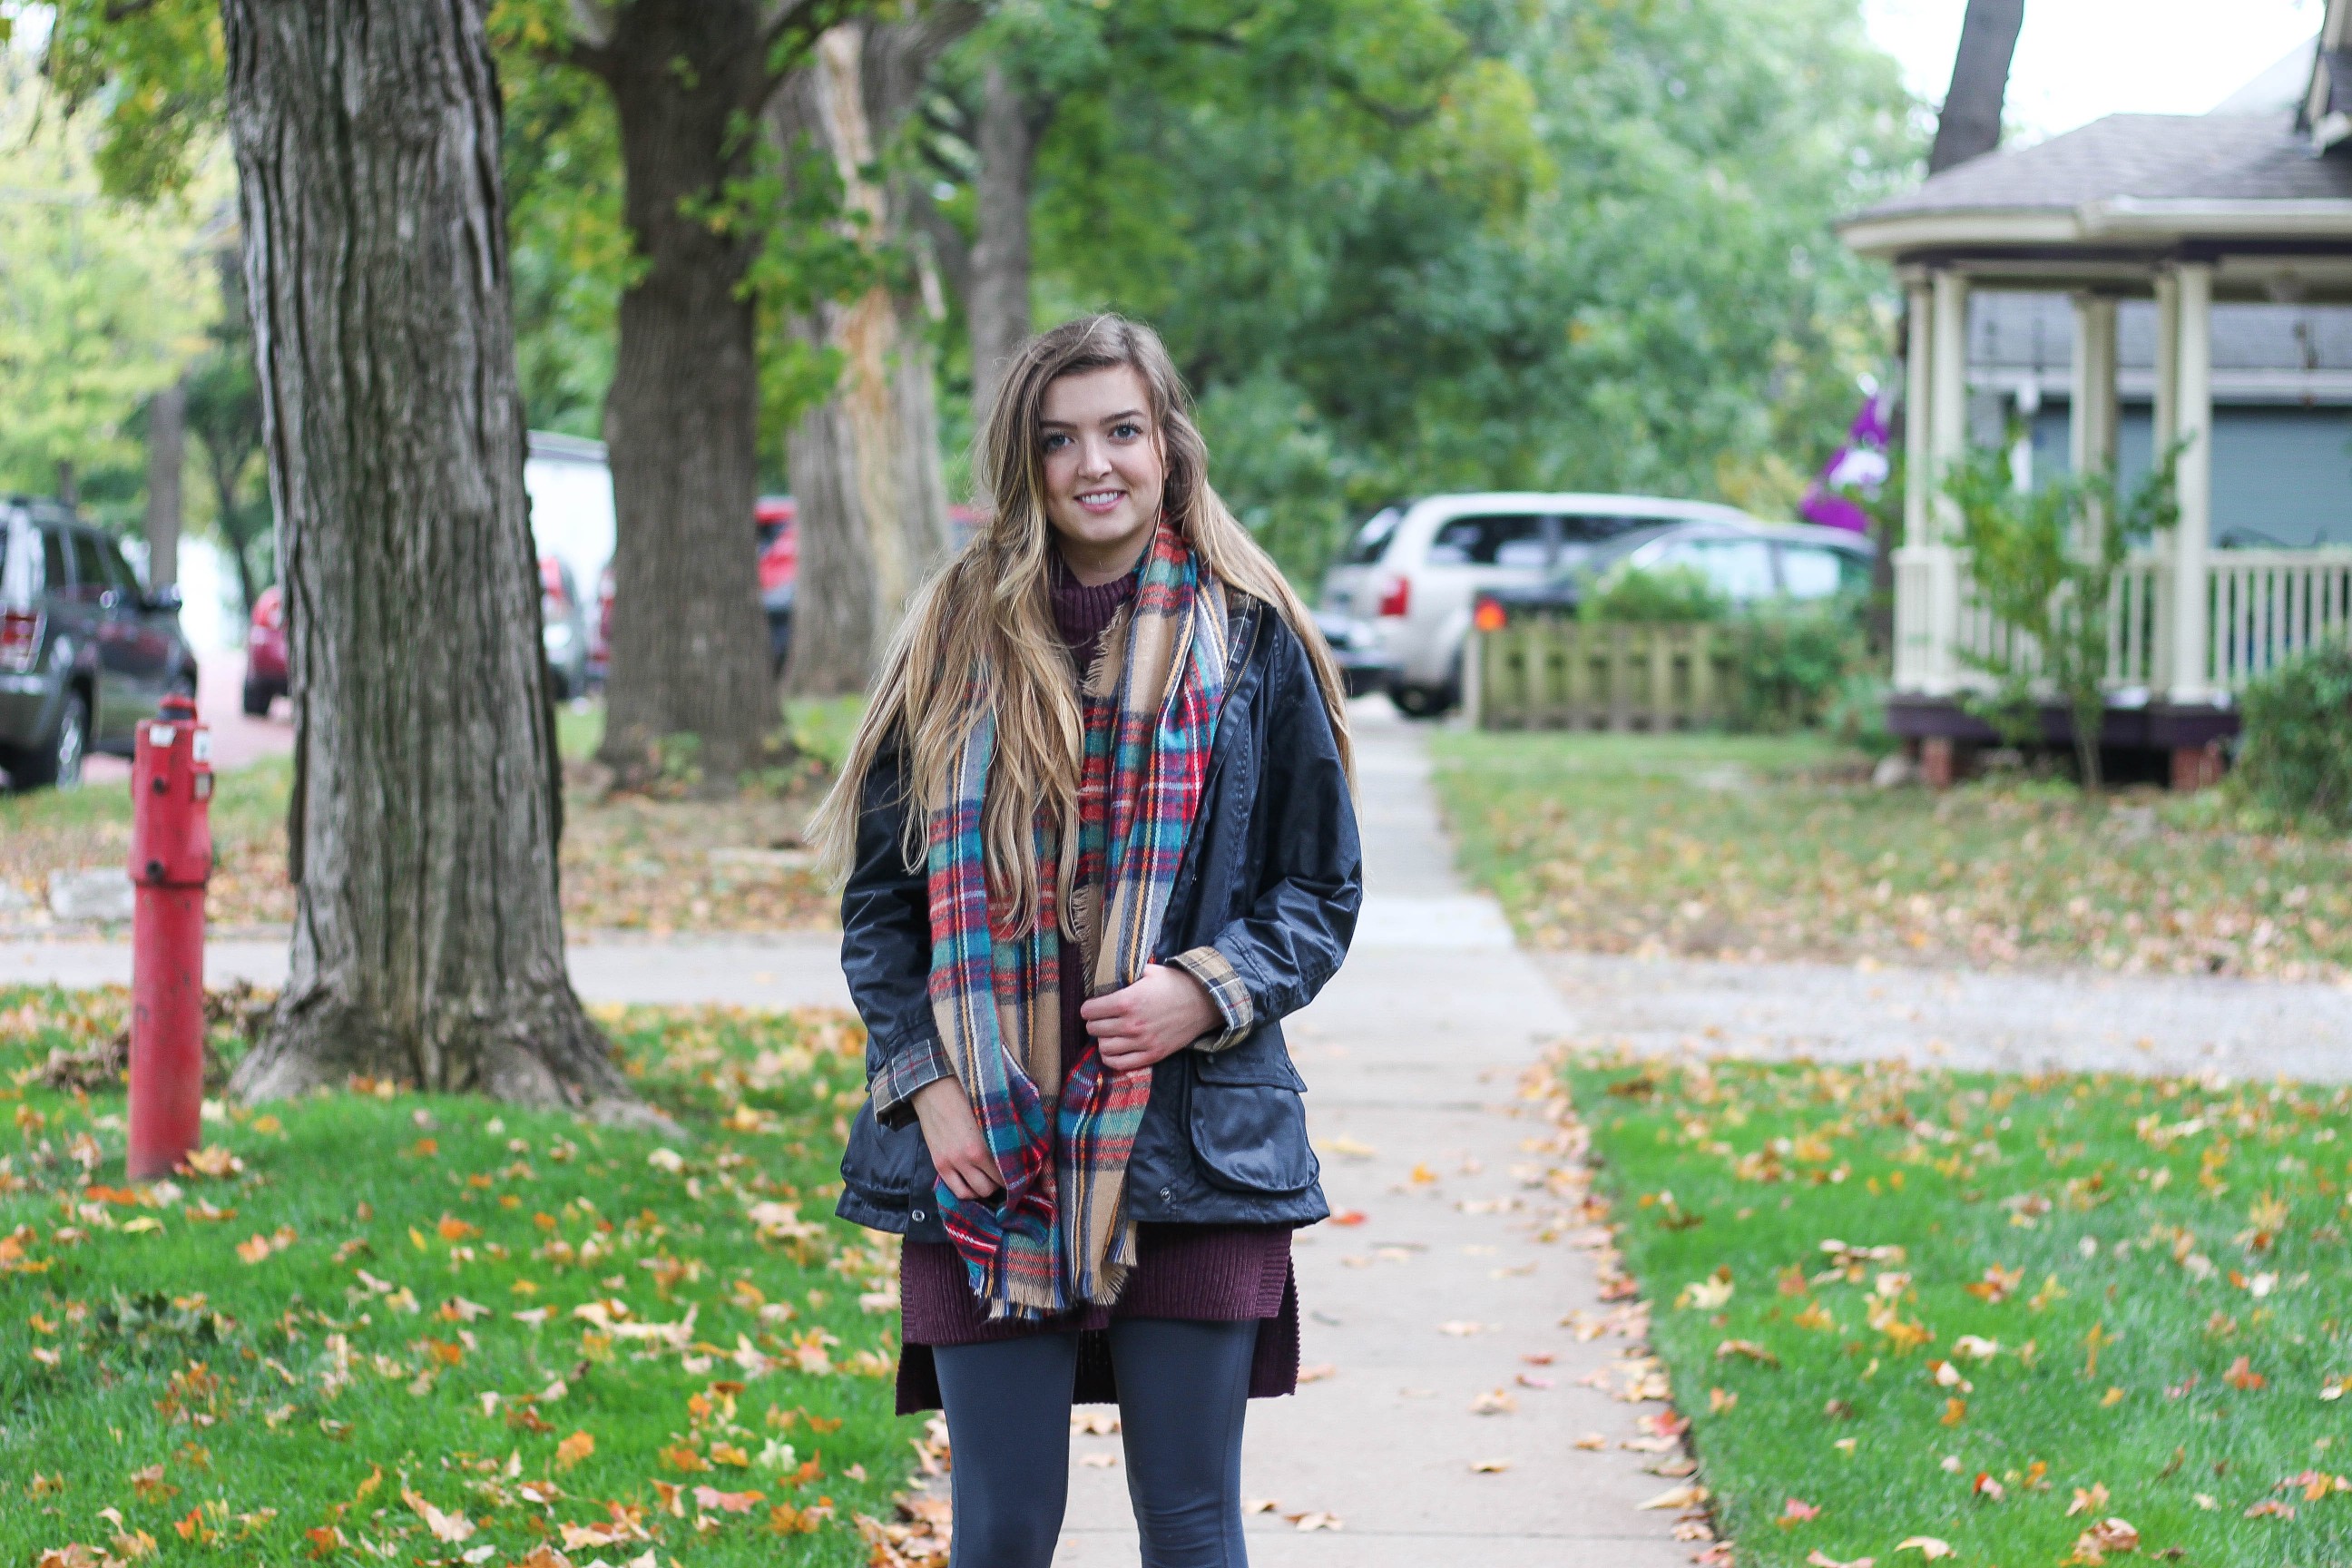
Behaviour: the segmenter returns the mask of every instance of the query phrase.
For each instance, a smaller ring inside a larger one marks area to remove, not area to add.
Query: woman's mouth
[[[1095,514],[1106,514],[1114,510],[1126,498],[1123,490],[1109,489],[1081,492],[1075,499],[1084,510]]]

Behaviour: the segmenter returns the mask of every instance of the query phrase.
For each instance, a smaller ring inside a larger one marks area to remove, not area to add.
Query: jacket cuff
[[[1202,985],[1220,1012],[1223,1026],[1222,1032],[1206,1035],[1192,1043],[1192,1048],[1213,1054],[1223,1050],[1244,1039],[1255,1027],[1255,1006],[1239,973],[1225,955],[1213,946],[1202,945],[1169,958],[1168,964],[1191,975]]]
[[[913,1115],[910,1100],[915,1092],[941,1079],[954,1077],[954,1068],[937,1036],[927,1032],[917,1040],[901,1045],[887,1053],[881,1068],[868,1081],[876,1121],[887,1128],[905,1124]]]

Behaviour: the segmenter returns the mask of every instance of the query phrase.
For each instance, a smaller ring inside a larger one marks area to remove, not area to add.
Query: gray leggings
[[[1247,1568],[1239,1503],[1241,1442],[1257,1321],[1213,1322],[1138,1318],[1114,1321],[1108,1334],[1119,1395],[1125,1467],[1140,1538],[1143,1568]],[[1066,1505],[1070,1417],[1078,1345],[1076,1333],[1043,1333],[1013,1340],[933,1349],[952,1451],[953,1568],[1049,1568]]]

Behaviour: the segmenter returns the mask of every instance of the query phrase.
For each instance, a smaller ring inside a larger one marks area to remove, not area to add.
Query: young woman
[[[1207,484],[1204,447],[1167,353],[1150,329],[1107,314],[1070,323],[1029,342],[1008,368],[976,451],[991,521],[913,605],[816,831],[845,880],[843,965],[868,1032],[869,1099],[849,1139],[841,1215],[903,1237],[901,1412],[944,1405],[953,1450],[954,1562],[965,1568],[1044,1568],[1064,1517],[1071,1404],[1117,1400],[1146,1568],[1243,1565],[1238,1464],[1245,1399],[1296,1391],[1298,1313],[1289,1231],[1328,1215],[1279,1020],[1308,1001],[1342,962],[1361,895],[1341,684],[1298,598]]]

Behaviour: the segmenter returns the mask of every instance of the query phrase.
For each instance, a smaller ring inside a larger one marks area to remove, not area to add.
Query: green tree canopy
[[[114,200],[100,185],[99,140],[79,121],[62,121],[47,105],[30,60],[19,47],[0,49],[0,139],[10,150],[8,189],[0,195],[10,237],[0,252],[0,489],[47,494],[60,489],[62,464],[83,500],[102,520],[120,526],[135,515],[144,483],[144,460],[136,436],[137,416],[149,395],[176,380],[184,365],[202,350],[213,302],[198,200],[148,205]]]

